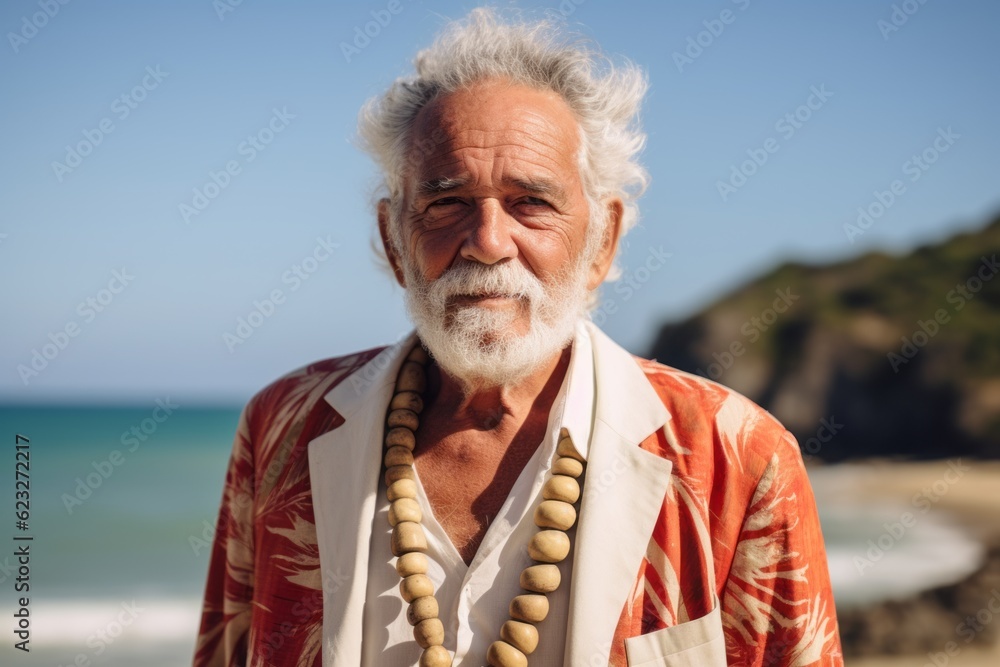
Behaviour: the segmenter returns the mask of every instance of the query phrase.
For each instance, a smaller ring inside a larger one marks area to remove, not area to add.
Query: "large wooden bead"
[[[396,564],[396,570],[400,577],[404,578],[416,574],[426,574],[428,570],[429,562],[425,554],[418,552],[410,552],[398,557]]]
[[[548,528],[560,530],[569,530],[575,523],[577,516],[576,510],[572,504],[557,500],[543,500],[536,509],[534,516],[534,521],[537,526],[543,528]]]
[[[583,472],[584,468],[582,463],[570,457],[560,457],[555,460],[551,469],[552,474],[566,475],[577,479]]]
[[[450,653],[442,645],[434,645],[424,650],[419,661],[419,667],[450,667],[452,664],[452,658]]]
[[[424,368],[421,364],[411,361],[407,361],[403,363],[397,378],[396,388],[396,392],[411,391],[422,394],[426,387],[426,380]]]
[[[487,660],[491,667],[527,667],[528,664],[527,657],[520,651],[504,641],[495,641],[490,646],[487,653]]]
[[[585,462],[585,459],[577,452],[576,448],[573,444],[571,439],[567,436],[560,439],[557,445],[557,454],[561,456],[571,458],[581,462]]]
[[[400,498],[405,498],[416,499],[417,495],[417,487],[415,481],[411,479],[400,479],[387,486],[387,499],[392,502]]]
[[[423,365],[428,361],[429,357],[427,352],[419,343],[407,354],[407,360]]]
[[[520,586],[526,590],[538,593],[550,593],[558,589],[561,580],[561,576],[557,566],[553,564],[540,564],[527,567],[522,572],[520,576]]]
[[[422,654],[419,660],[418,667],[451,667],[452,661],[450,653],[442,646],[432,646],[425,650]]]
[[[416,478],[413,466],[409,465],[395,465],[387,468],[385,474],[385,482],[387,486],[401,479],[415,480]]]
[[[533,594],[523,594],[514,597],[510,603],[509,608],[510,616],[514,619],[532,623],[541,623],[546,617],[549,610],[549,603],[548,599],[545,595]]]
[[[508,620],[502,626],[500,632],[501,639],[520,651],[526,655],[530,655],[537,647],[539,637],[538,632],[534,625],[514,620]]]
[[[423,408],[423,400],[420,394],[411,391],[396,393],[391,400],[389,407],[390,410],[406,409],[419,414]]]
[[[399,498],[391,503],[388,510],[388,520],[390,525],[394,527],[401,522],[413,522],[419,524],[422,520],[422,510],[416,500],[409,498]]]
[[[534,560],[543,563],[558,563],[565,559],[570,549],[570,541],[566,533],[560,530],[542,530],[535,534],[529,542],[528,547],[529,556]]]
[[[544,485],[542,489],[542,495],[545,500],[558,500],[572,504],[576,502],[580,494],[580,487],[576,480],[571,477],[563,475],[553,475]]]
[[[416,445],[414,432],[409,429],[401,427],[397,427],[389,430],[385,437],[385,443],[386,447],[401,446],[406,448],[412,451]]]
[[[413,629],[414,638],[421,647],[425,649],[434,646],[442,646],[444,641],[444,629],[442,621],[438,618],[428,618],[416,624]]]
[[[391,411],[387,418],[387,427],[392,428],[401,427],[406,428],[412,431],[416,431],[419,425],[419,418],[416,412],[408,409],[397,409]]]
[[[394,526],[391,537],[391,549],[394,556],[399,556],[414,551],[425,552],[428,547],[426,537],[422,527],[419,523],[406,521],[408,522],[401,522]]]
[[[402,465],[412,466],[414,463],[413,451],[405,446],[390,446],[386,451],[384,457],[384,462],[387,467]]]
[[[436,598],[432,595],[417,598],[410,604],[407,610],[407,619],[410,624],[414,626],[425,620],[436,618],[439,616],[439,607]]]
[[[425,574],[415,574],[402,579],[400,583],[400,592],[403,599],[408,603],[420,597],[433,595],[433,583]]]

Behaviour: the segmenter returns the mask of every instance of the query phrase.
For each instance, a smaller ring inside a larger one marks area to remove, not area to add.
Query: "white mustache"
[[[544,296],[544,287],[541,281],[520,264],[509,262],[491,265],[463,262],[449,269],[430,285],[430,290],[439,298],[449,299],[464,296],[480,297],[485,296],[493,296],[519,299],[536,300]]]

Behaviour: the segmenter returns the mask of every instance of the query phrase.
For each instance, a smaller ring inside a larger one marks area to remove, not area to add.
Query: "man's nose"
[[[475,261],[485,264],[492,264],[516,257],[518,252],[512,233],[517,221],[505,211],[502,205],[495,199],[487,198],[478,200],[474,210],[471,214],[469,225],[461,250],[462,258],[471,261]]]

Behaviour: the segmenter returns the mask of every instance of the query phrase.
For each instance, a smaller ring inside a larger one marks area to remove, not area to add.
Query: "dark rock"
[[[817,268],[788,263],[686,320],[662,327],[649,356],[663,363],[723,382],[766,408],[789,428],[807,453],[830,462],[860,457],[898,457],[918,459],[957,457],[1000,458],[1000,278],[993,280],[1000,247],[1000,218],[979,232],[959,235],[940,244],[921,247],[906,256],[894,258],[873,253],[851,261]],[[821,428],[824,418],[843,425],[831,440]]]
[[[873,655],[902,655],[944,651],[949,641],[961,647],[974,644],[994,644],[1000,636],[1000,614],[990,611],[991,601],[994,608],[1000,606],[1000,545],[989,550],[981,568],[962,582],[925,591],[906,600],[890,600],[868,607],[837,610],[844,653],[846,657]]]

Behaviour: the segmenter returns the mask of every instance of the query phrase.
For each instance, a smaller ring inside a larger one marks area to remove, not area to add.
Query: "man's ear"
[[[404,274],[401,267],[400,261],[390,241],[388,227],[390,219],[390,200],[387,198],[382,198],[378,201],[377,208],[377,214],[379,231],[385,254],[389,262],[397,282],[404,288],[406,288]]]
[[[620,237],[624,206],[622,200],[618,197],[611,197],[601,202],[606,208],[607,221],[601,245],[592,264],[587,285],[589,290],[593,290],[601,285],[613,265],[618,246],[618,241]]]

